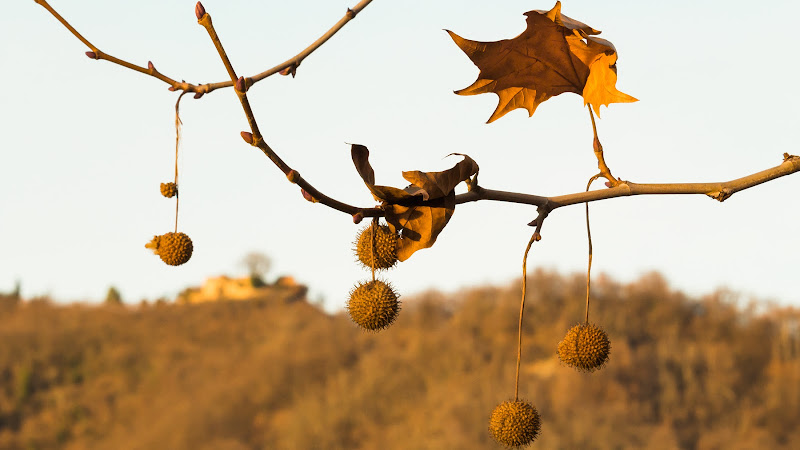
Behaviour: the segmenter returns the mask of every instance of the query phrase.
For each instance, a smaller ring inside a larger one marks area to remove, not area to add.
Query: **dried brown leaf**
[[[388,205],[386,209],[386,220],[393,228],[401,231],[401,238],[398,242],[397,255],[399,261],[406,261],[415,251],[431,247],[453,214],[455,206],[455,194],[452,190],[449,195],[437,199],[431,204],[420,206],[406,206],[395,204]]]
[[[459,183],[468,179],[477,173],[479,168],[476,162],[466,155],[460,155],[465,158],[446,171],[438,172],[429,172],[413,171],[403,172],[403,176],[412,184],[402,190],[394,187],[375,185],[374,171],[368,161],[369,151],[364,145],[352,145],[351,155],[359,174],[376,199],[383,202],[387,221],[392,229],[400,233],[398,244],[398,259],[403,262],[418,250],[432,246],[454,212],[455,204],[455,188]],[[421,201],[425,201],[425,205],[413,205]]]
[[[403,172],[403,177],[414,185],[424,190],[428,195],[427,199],[433,199],[443,197],[451,193],[458,184],[468,179],[477,173],[479,169],[478,165],[473,159],[466,155],[461,155],[465,158],[452,168],[441,172],[429,172],[413,171]]]
[[[550,98],[565,92],[572,92],[584,96],[586,102],[591,103],[597,112],[600,104],[637,101],[632,97],[615,90],[616,74],[614,67],[616,60],[616,50],[610,42],[593,36],[601,32],[587,25],[561,14],[561,3],[557,2],[551,11],[527,11],[527,29],[516,38],[492,42],[471,41],[448,31],[451,37],[481,71],[473,85],[455,92],[461,95],[471,95],[492,92],[499,96],[498,106],[487,122],[491,123],[516,108],[525,108],[531,117],[538,105]],[[601,72],[594,75],[587,97],[586,87],[591,73],[596,70]],[[613,72],[613,76],[609,75],[609,69]]]
[[[375,185],[375,178],[374,171],[368,160],[369,152],[366,146],[356,144],[351,145],[351,155],[356,169],[375,199],[378,201],[390,203],[397,203],[414,196],[403,190],[397,188],[386,186]]]

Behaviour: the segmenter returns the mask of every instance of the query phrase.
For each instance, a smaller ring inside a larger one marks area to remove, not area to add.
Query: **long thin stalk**
[[[532,245],[537,240],[535,231],[528,243],[524,254],[522,268],[522,296],[520,304],[518,331],[518,345],[515,382],[515,401],[519,401],[519,379],[521,362],[522,346],[522,327],[526,294],[527,278],[526,265],[527,261],[527,257]]]

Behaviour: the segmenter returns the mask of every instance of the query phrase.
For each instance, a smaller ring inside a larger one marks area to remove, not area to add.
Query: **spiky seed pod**
[[[599,369],[608,361],[610,349],[610,342],[606,333],[599,327],[594,324],[589,324],[584,323],[573,326],[567,333],[565,337],[558,345],[558,354],[561,361],[579,370],[590,372]]]
[[[392,232],[389,226],[385,225],[381,225],[374,227],[372,223],[361,230],[355,243],[355,252],[360,262],[367,268],[382,269],[388,269],[394,266],[397,262],[397,234]],[[373,232],[375,236],[374,254],[373,251]]]
[[[490,434],[496,441],[509,447],[516,447],[525,446],[531,443],[538,437],[541,427],[541,422],[539,414],[535,407],[525,401],[519,400],[513,401],[509,400],[501,403],[494,409],[491,415],[489,427]]]
[[[177,185],[171,181],[167,183],[160,183],[160,191],[163,197],[171,198],[177,195]]]
[[[395,319],[400,309],[400,305],[397,295],[391,286],[382,280],[373,280],[366,282],[360,282],[351,292],[347,307],[351,319],[362,328],[369,331],[379,331],[391,325]]]
[[[167,265],[177,266],[186,263],[191,257],[193,250],[193,245],[191,239],[185,234],[181,232],[174,233],[170,232],[163,235],[156,235],[145,247],[150,249],[164,261]]]

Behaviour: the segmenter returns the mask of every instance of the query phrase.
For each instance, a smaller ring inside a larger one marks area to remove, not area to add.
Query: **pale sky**
[[[309,286],[312,299],[323,298],[329,311],[343,307],[352,284],[369,277],[350,251],[358,228],[348,215],[306,201],[269,160],[238,136],[248,125],[232,89],[218,90],[198,100],[183,99],[179,228],[194,240],[195,254],[186,266],[168,267],[143,246],[155,235],[173,230],[174,202],[159,196],[159,184],[173,178],[175,94],[156,79],[83,55],[88,49],[33,0],[6,1],[0,19],[0,169],[0,291],[10,291],[20,279],[25,297],[48,294],[60,301],[99,301],[113,284],[127,302],[168,297],[215,274],[244,275],[239,262],[248,251],[265,252],[275,262],[268,279],[289,274]],[[479,182],[487,188],[550,196],[578,192],[596,171],[589,118],[580,96],[566,93],[542,104],[531,119],[520,109],[487,126],[498,99],[494,94],[464,97],[452,93],[473,83],[479,71],[443,30],[447,28],[468,39],[490,41],[512,38],[525,29],[525,11],[552,8],[553,1],[376,1],[299,67],[296,78],[276,76],[257,83],[247,94],[265,139],[288,164],[326,194],[351,204],[374,206],[374,201],[353,167],[347,142],[367,145],[378,183],[404,188],[403,170],[444,170],[459,160],[443,157],[451,152],[468,153],[481,167]],[[684,0],[607,2],[564,0],[562,13],[600,30],[618,49],[618,88],[641,101],[604,107],[597,127],[613,174],[635,182],[723,182],[780,164],[784,152],[800,154],[797,36],[791,20],[800,16],[800,3],[792,0],[756,2]],[[722,204],[704,196],[654,196],[619,198],[592,204],[594,271],[627,282],[653,270],[663,273],[673,287],[698,296],[724,286],[752,297],[800,306],[800,175],[796,174],[738,193]],[[51,5],[102,51],[143,66],[150,60],[165,75],[195,83],[222,81],[228,77],[204,29],[195,21],[194,0],[79,1],[52,0]],[[403,296],[431,288],[447,291],[486,283],[503,284],[519,278],[522,254],[532,230],[526,224],[537,216],[535,207],[493,202],[461,204],[433,248],[421,251],[385,275]],[[252,76],[294,55],[333,25],[356,0],[208,1],[203,2],[238,73]],[[570,273],[585,271],[587,247],[582,205],[555,210],[545,222],[542,241],[534,245],[528,265]]]

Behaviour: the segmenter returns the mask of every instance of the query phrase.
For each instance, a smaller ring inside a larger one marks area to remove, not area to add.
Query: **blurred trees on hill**
[[[74,305],[60,306],[41,301],[23,303],[0,311],[0,448],[322,449],[500,449],[487,435],[488,414],[498,402],[513,396],[519,284],[509,286],[476,288],[449,295],[431,292],[404,301],[400,317],[390,329],[378,334],[361,333],[343,313],[329,316],[304,301],[287,304],[269,299],[187,305],[164,304],[137,308]],[[593,320],[605,328],[613,342],[610,363],[596,374],[581,374],[559,364],[554,348],[569,327],[583,318],[584,278],[539,271],[529,276],[520,394],[537,406],[543,417],[543,433],[533,448],[600,448],[775,449],[800,447],[800,311],[791,308],[738,308],[731,293],[722,291],[694,300],[670,289],[659,275],[651,274],[631,284],[619,284],[600,276],[594,280]]]

